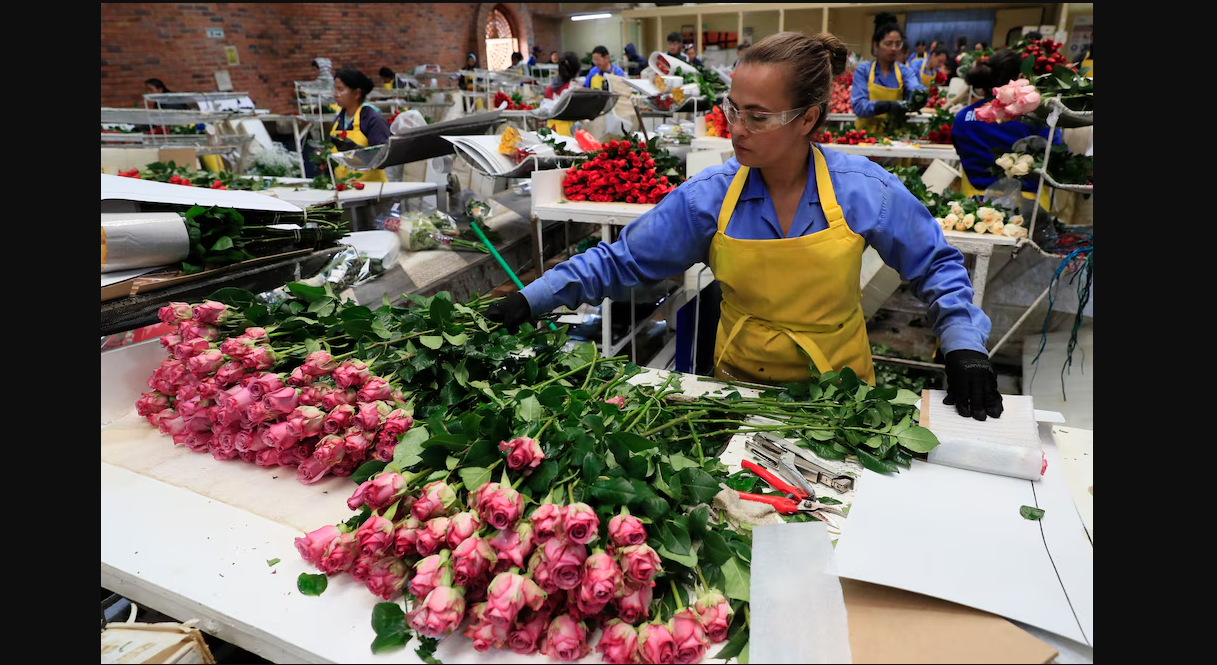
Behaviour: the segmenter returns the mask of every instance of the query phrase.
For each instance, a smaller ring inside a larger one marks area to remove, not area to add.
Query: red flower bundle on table
[[[730,128],[723,112],[720,106],[715,105],[711,111],[705,116],[706,128],[706,135],[716,137],[730,138]]]
[[[619,141],[609,141],[604,148],[586,161],[571,168],[563,180],[564,193],[567,199],[573,201],[618,202],[653,204],[658,202],[675,187],[666,176],[657,174],[655,160],[643,142]]]

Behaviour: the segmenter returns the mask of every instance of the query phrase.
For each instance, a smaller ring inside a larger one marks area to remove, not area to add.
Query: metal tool
[[[844,513],[834,507],[817,502],[812,494],[807,493],[803,488],[791,486],[762,467],[748,460],[742,460],[743,468],[755,474],[774,488],[784,493],[784,497],[740,492],[740,499],[769,504],[782,514],[789,515],[799,512],[804,512],[827,524],[834,529],[839,529],[839,525],[825,513],[831,513],[845,517]]]
[[[839,474],[821,465],[814,455],[802,448],[767,433],[762,432],[756,434],[751,442],[746,442],[746,446],[756,454],[763,454],[775,462],[785,453],[791,453],[795,458],[791,466],[798,470],[808,480],[828,486],[842,493],[850,491],[854,484],[854,479],[848,476]]]

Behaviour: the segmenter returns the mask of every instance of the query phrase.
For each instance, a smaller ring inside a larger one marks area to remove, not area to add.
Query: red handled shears
[[[845,517],[844,513],[835,507],[819,503],[810,487],[801,488],[790,485],[770,471],[748,460],[742,460],[742,467],[759,477],[775,489],[782,492],[785,496],[774,496],[740,492],[740,499],[769,504],[782,514],[791,515],[800,512],[808,513],[835,528],[837,523],[822,513],[831,513]]]

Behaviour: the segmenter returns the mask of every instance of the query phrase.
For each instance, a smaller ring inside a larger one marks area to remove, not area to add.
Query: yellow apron
[[[750,170],[742,165],[730,186],[719,213],[718,228],[710,249],[710,267],[722,287],[722,303],[715,348],[716,377],[768,384],[809,381],[809,359],[821,373],[849,366],[860,379],[874,385],[874,371],[861,303],[860,270],[865,241],[848,227],[835,195],[822,153],[813,145],[817,188],[829,228],[809,235],[775,240],[748,240],[728,237],[725,232]]]
[[[1090,68],[1090,70],[1085,76],[1088,78],[1093,79],[1093,60],[1089,51],[1088,51],[1079,66],[1079,71],[1086,68]]]
[[[875,72],[878,68],[878,61],[872,61],[868,83],[869,101],[899,101],[903,99],[903,83],[899,63],[893,63],[898,86],[894,88],[875,85]],[[878,114],[871,118],[856,118],[854,126],[858,129],[865,129],[870,136],[880,137],[884,135],[881,119],[887,114]]]
[[[382,84],[383,88],[391,90],[393,89],[393,83],[391,82],[387,82]]]
[[[345,130],[345,139],[366,148],[369,144],[368,138],[360,131],[360,121],[361,111],[354,114],[352,130]],[[357,180],[363,182],[387,182],[385,170],[376,169],[365,172]],[[334,172],[336,180],[347,177],[351,172],[344,167],[335,165]],[[336,137],[343,133],[339,125],[340,119],[336,119],[329,135]],[[331,146],[331,152],[338,152],[336,146]]]
[[[985,191],[975,188],[968,180],[965,172],[961,168],[960,173],[960,192],[968,197],[974,197],[978,196],[983,197]],[[1039,201],[1040,207],[1046,212],[1050,212],[1051,206],[1051,200],[1048,188],[1045,187],[1040,196]],[[1034,192],[1021,191],[1022,197],[1028,200],[1033,200],[1036,198]]]
[[[922,61],[921,68],[919,72],[921,83],[928,89],[935,84],[936,70],[931,70],[927,75],[926,70],[926,66],[928,63],[928,54]]]

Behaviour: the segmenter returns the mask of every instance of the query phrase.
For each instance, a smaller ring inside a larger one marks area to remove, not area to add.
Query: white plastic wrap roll
[[[660,52],[653,52],[649,59],[649,66],[654,69],[662,75],[670,75],[679,76],[683,73],[697,73],[696,69],[693,65],[678,58],[672,57]]]
[[[103,273],[173,264],[184,260],[189,254],[190,245],[189,236],[183,219],[179,214],[170,212],[162,213],[101,213],[102,243],[101,273]]]

